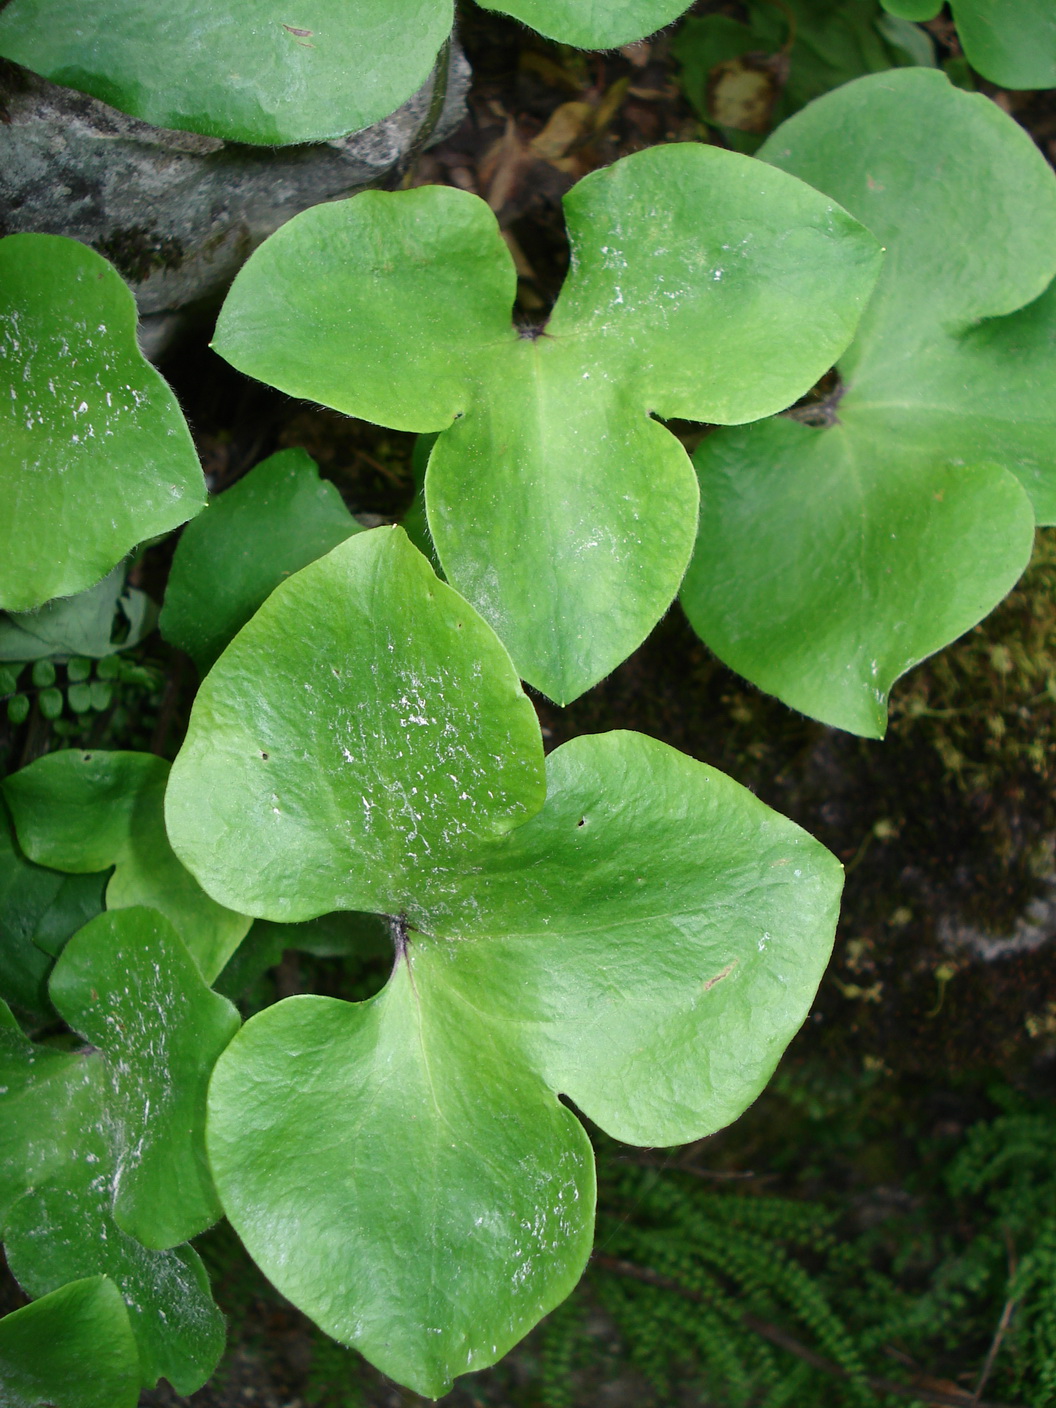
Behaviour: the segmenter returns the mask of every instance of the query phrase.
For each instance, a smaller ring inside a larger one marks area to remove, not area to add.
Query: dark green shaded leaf
[[[115,1282],[129,1310],[145,1384],[163,1375],[182,1393],[192,1393],[210,1376],[223,1346],[223,1321],[212,1302],[202,1264],[190,1247],[157,1248],[202,1230],[219,1214],[202,1150],[205,1088],[213,1062],[239,1021],[230,1004],[206,988],[172,927],[153,910],[129,909],[100,915],[71,940],[52,977],[52,996],[63,1015],[97,1046],[62,1052],[29,1043],[9,1020],[0,1026],[0,1130],[0,1198],[8,1263],[28,1293],[41,1296],[72,1279],[104,1273]]]
[[[708,91],[716,66],[742,56],[787,56],[787,78],[781,83],[775,73],[774,102],[768,126],[774,126],[823,93],[863,75],[910,63],[934,65],[934,52],[929,35],[884,13],[879,0],[787,0],[787,7],[774,4],[772,0],[748,0],[746,24],[720,13],[688,18],[678,30],[671,48],[682,67],[681,81],[687,96],[704,120],[716,122],[715,104]]]
[[[1056,86],[1056,14],[1050,0],[950,0],[959,40],[970,63],[985,78],[1004,87],[1014,89],[1043,89]],[[933,19],[943,7],[937,0],[883,0],[885,8],[893,14],[912,20]]]
[[[209,508],[184,530],[173,559],[160,624],[164,636],[192,656],[203,676],[227,644],[280,582],[360,529],[331,483],[320,480],[314,461],[301,449],[290,449],[271,456],[209,504]]]
[[[23,852],[38,864],[80,874],[115,867],[105,895],[109,910],[147,904],[164,914],[175,926],[208,982],[215,977],[250,927],[251,919],[219,906],[207,896],[174,855],[165,830],[163,807],[170,764],[154,755],[130,752],[85,752],[70,749],[48,755],[4,780],[3,787]]]
[[[7,1408],[136,1408],[140,1391],[139,1358],[125,1306],[114,1284],[105,1276],[94,1276],[68,1284],[0,1320],[0,1397]]]
[[[9,722],[16,726],[20,725],[25,722],[30,710],[30,702],[28,696],[24,694],[15,694],[8,700],[7,713]]]

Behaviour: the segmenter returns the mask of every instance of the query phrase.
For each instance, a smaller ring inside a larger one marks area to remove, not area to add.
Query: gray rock
[[[331,142],[283,148],[261,148],[149,125],[92,98],[19,70],[0,96],[6,119],[0,126],[0,234],[31,231],[69,235],[100,250],[117,265],[134,290],[141,315],[141,341],[148,356],[157,356],[173,337],[191,308],[216,302],[250,252],[283,223],[310,205],[345,197],[389,178],[421,142],[426,146],[448,135],[462,119],[471,72],[462,52],[452,44],[444,105],[431,131],[427,131],[435,76],[396,113],[374,126]]]
[[[1041,877],[1041,891],[1029,903],[1006,932],[994,932],[974,924],[945,916],[940,916],[937,927],[937,937],[948,949],[966,951],[985,962],[1032,952],[1056,938],[1056,873]]]

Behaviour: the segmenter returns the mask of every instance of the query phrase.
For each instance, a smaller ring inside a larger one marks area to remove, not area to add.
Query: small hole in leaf
[[[586,817],[581,817],[577,824],[578,827],[583,827],[586,823]]]
[[[266,752],[262,751],[260,756],[264,760],[268,760],[270,755]]]

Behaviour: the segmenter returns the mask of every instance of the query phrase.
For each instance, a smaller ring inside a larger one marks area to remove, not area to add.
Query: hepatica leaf
[[[333,485],[320,479],[314,462],[302,449],[289,449],[270,456],[210,503],[208,509],[183,531],[173,561],[159,625],[165,637],[192,655],[204,675],[229,641],[283,579],[324,554],[360,528]]]
[[[777,130],[760,154],[829,193],[870,226],[890,253],[854,343],[837,366],[841,384],[817,428],[781,418],[708,436],[696,454],[703,503],[697,545],[682,593],[683,606],[702,638],[735,670],[805,713],[866,736],[883,735],[888,691],[900,674],[974,625],[1007,593],[1029,561],[1035,521],[1056,522],[1056,288],[1056,178],[1027,135],[989,100],[953,89],[939,72],[908,68],[861,79],[820,99]]]
[[[213,1063],[239,1022],[232,1006],[206,988],[176,932],[158,913],[138,907],[100,915],[71,939],[51,978],[54,1006],[92,1045],[80,1051],[60,1051],[28,1042],[8,1018],[0,1027],[1,1126],[0,1203],[8,1263],[30,1295],[41,1296],[72,1279],[106,1273],[126,1301],[139,1350],[143,1383],[152,1384],[163,1374],[182,1393],[191,1393],[209,1377],[223,1347],[223,1322],[209,1295],[207,1277],[194,1251],[176,1244],[208,1227],[220,1215],[202,1148],[206,1085]]]
[[[541,33],[562,43],[589,49],[612,48],[642,39],[674,21],[688,8],[684,0],[606,0],[605,4],[584,4],[582,0],[505,0],[502,4],[494,0],[485,7],[514,17]]]
[[[122,110],[160,126],[182,128],[230,140],[276,145],[336,138],[387,117],[426,81],[453,20],[451,0],[277,0],[223,0],[219,3],[181,0],[161,9],[150,0],[112,0],[105,9],[87,9],[73,0],[14,0],[0,17],[0,53],[57,82],[85,91]]]
[[[205,893],[172,852],[164,825],[164,796],[170,764],[147,753],[65,750],[47,755],[3,781],[3,792],[11,811],[21,849],[29,859],[54,870],[85,874],[115,867],[106,890],[106,905],[111,910],[137,905],[153,906],[173,923],[208,983],[215,978],[250,927],[251,918],[220,906]]]
[[[651,414],[737,423],[781,409],[803,393],[846,346],[876,275],[880,255],[874,240],[837,205],[784,174],[715,147],[687,143],[651,148],[583,179],[565,199],[573,266],[547,327],[522,336],[510,324],[516,272],[492,213],[480,199],[449,187],[363,193],[349,201],[316,207],[289,222],[257,251],[237,278],[218,325],[216,348],[239,368],[287,391],[398,429],[441,432],[432,451],[425,487],[429,527],[445,575],[499,633],[522,677],[561,703],[570,701],[618,664],[648,633],[676,593],[691,550],[698,493],[685,451]]]
[[[136,342],[136,306],[131,292],[107,260],[77,241],[54,235],[19,234],[0,239],[0,495],[5,507],[0,523],[0,609],[26,612],[52,598],[80,593],[100,580],[140,541],[172,530],[199,511],[205,499],[204,481],[185,421],[169,387],[140,354]]]
[[[382,120],[402,104],[426,81],[454,20],[452,0],[295,0],[243,0],[206,4],[199,0],[178,0],[161,10],[149,0],[111,0],[104,10],[87,9],[76,0],[12,0],[0,17],[0,53],[62,84],[85,91],[122,110],[160,126],[186,129],[230,140],[276,145],[332,139]],[[514,16],[558,41],[589,48],[613,47],[637,40],[673,21],[686,7],[685,0],[615,0],[604,5],[586,5],[580,0],[509,0],[489,7]]]
[[[354,536],[279,587],[224,653],[202,685],[167,794],[168,827],[178,853],[213,895],[270,919],[308,918],[344,906],[389,916],[397,962],[383,992],[358,1005],[310,995],[291,998],[252,1018],[218,1062],[210,1090],[209,1157],[224,1209],[268,1277],[326,1330],[417,1391],[439,1397],[457,1374],[493,1362],[572,1289],[590,1252],[595,1179],[589,1142],[561,1093],[614,1135],[654,1145],[695,1139],[731,1120],[758,1094],[810,1004],[832,943],[840,867],[821,846],[724,776],[636,733],[573,740],[544,761],[538,727],[502,646],[474,610],[438,579],[398,527]],[[303,641],[290,629],[293,620],[316,623]]]
[[[72,1282],[0,1319],[0,1392],[6,1408],[135,1408],[139,1398],[139,1359],[126,1308],[119,1293],[107,1276],[99,1275]]]
[[[1044,89],[1056,85],[1056,14],[1050,0],[951,0],[951,8],[962,47],[971,64],[982,76],[999,85],[1013,89]],[[881,0],[891,14],[913,20],[930,20],[940,13],[942,5],[935,0]]]

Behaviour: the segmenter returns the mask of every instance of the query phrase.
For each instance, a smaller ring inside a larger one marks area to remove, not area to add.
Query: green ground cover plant
[[[571,701],[627,657],[671,604],[688,562],[697,515],[697,488],[685,450],[653,415],[737,424],[784,408],[809,388],[847,344],[877,276],[880,254],[874,238],[829,199],[747,158],[695,143],[650,148],[584,179],[564,199],[573,263],[553,313],[542,328],[513,327],[516,269],[486,203],[449,187],[360,195],[347,202],[316,207],[287,223],[254,254],[236,280],[219,319],[214,345],[237,368],[288,392],[399,430],[440,431],[430,455],[424,490],[431,538],[447,578],[497,630],[522,677],[561,704]]]
[[[484,200],[448,185],[363,194],[298,216],[249,259],[221,314],[215,346],[234,367],[289,394],[419,437],[409,525],[365,527],[303,449],[286,449],[205,481],[175,396],[135,349],[132,297],[107,261],[72,241],[37,235],[0,239],[0,397],[9,430],[0,487],[15,513],[0,526],[0,689],[17,746],[0,787],[0,1229],[10,1271],[32,1303],[0,1319],[0,1399],[33,1408],[121,1408],[163,1378],[184,1396],[208,1382],[222,1354],[225,1327],[194,1239],[241,1245],[278,1291],[326,1333],[414,1392],[440,1397],[459,1375],[493,1364],[563,1302],[544,1337],[544,1402],[559,1408],[585,1341],[583,1304],[601,1305],[657,1394],[704,1390],[732,1404],[873,1404],[906,1391],[879,1362],[893,1341],[923,1355],[982,1323],[995,1294],[1011,1300],[1003,1384],[1038,1408],[1054,1399],[1052,1120],[1020,1105],[978,1124],[941,1187],[968,1219],[949,1242],[893,1259],[888,1244],[814,1202],[705,1190],[663,1150],[712,1137],[756,1101],[813,1005],[833,943],[844,871],[827,847],[719,770],[626,727],[557,741],[540,720],[583,693],[626,658],[681,593],[686,612],[706,642],[745,677],[806,713],[869,737],[883,733],[889,687],[903,671],[971,627],[1016,584],[1038,524],[1056,520],[1051,460],[1056,183],[1036,147],[997,106],[918,66],[849,81],[786,121],[756,158],[691,141],[657,144],[586,176],[565,197],[571,264],[551,315],[532,326],[513,320],[519,254]],[[598,10],[541,0],[516,16],[573,43],[615,43],[671,16],[668,0]],[[262,5],[277,74],[301,109],[315,62],[342,59],[312,14],[276,18]],[[0,41],[28,16],[60,48],[96,23],[41,0],[14,0],[0,15]],[[220,38],[197,76],[246,117],[264,93],[233,82]],[[423,4],[405,53],[428,72],[451,21]],[[108,59],[123,62],[143,40],[142,9],[127,2]],[[1043,690],[1052,661],[1040,646],[1021,672]],[[924,685],[902,712],[934,730]],[[130,698],[138,688],[153,700],[145,739]]]

